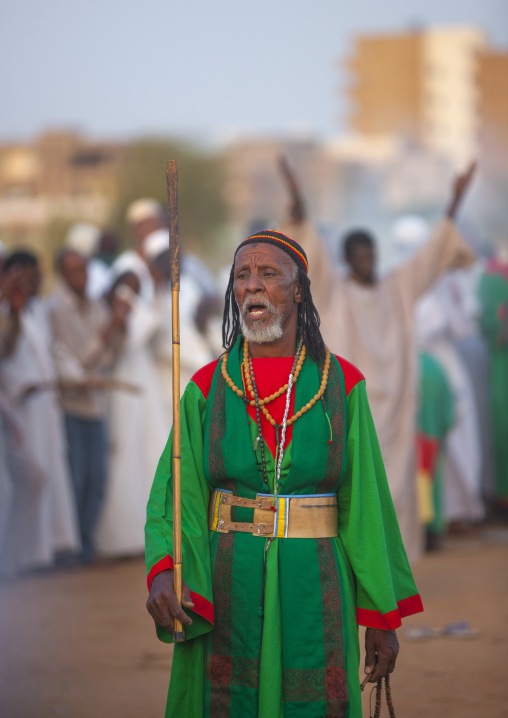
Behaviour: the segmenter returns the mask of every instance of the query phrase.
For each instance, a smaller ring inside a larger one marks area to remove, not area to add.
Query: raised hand
[[[447,215],[450,219],[454,218],[461,202],[470,185],[476,171],[477,161],[473,161],[465,172],[456,176],[453,183],[453,192],[451,201],[448,210]]]
[[[28,299],[29,291],[29,287],[27,282],[20,267],[14,267],[4,274],[0,287],[0,298],[8,302],[11,312],[16,314],[23,309]]]

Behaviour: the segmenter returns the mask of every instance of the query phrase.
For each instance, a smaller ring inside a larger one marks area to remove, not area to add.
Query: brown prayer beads
[[[320,387],[316,395],[287,421],[288,426],[294,423],[323,397],[327,385],[330,362],[330,350],[325,346],[325,360]],[[230,388],[241,398],[252,406],[256,404],[255,400],[249,402],[243,391],[237,387],[227,373],[227,361],[228,355],[226,352],[223,357],[221,369],[223,377]],[[258,402],[266,418],[272,426],[276,427],[277,423],[270,414],[265,405],[277,398],[287,390],[289,384],[286,384],[276,392],[263,399],[259,399]],[[255,397],[254,390],[251,379],[249,364],[249,349],[247,339],[244,342],[244,359],[243,363],[246,386],[251,396]],[[301,353],[297,361],[293,382],[296,382],[304,361],[306,352],[303,345]]]

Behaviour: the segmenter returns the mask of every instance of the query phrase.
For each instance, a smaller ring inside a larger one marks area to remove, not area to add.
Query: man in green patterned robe
[[[326,350],[319,329],[319,318],[311,298],[306,255],[301,247],[286,235],[266,230],[246,239],[237,249],[226,296],[223,331],[226,356],[196,372],[182,396],[181,456],[182,476],[183,608],[179,606],[173,589],[172,502],[172,441],[171,436],[159,463],[148,505],[146,531],[147,580],[150,593],[147,606],[162,641],[172,642],[173,616],[183,622],[187,641],[175,645],[166,716],[240,718],[314,718],[320,716],[361,717],[358,624],[367,626],[365,671],[373,683],[394,669],[398,646],[395,630],[403,617],[422,610],[401,539],[366,394],[364,378],[357,368]]]

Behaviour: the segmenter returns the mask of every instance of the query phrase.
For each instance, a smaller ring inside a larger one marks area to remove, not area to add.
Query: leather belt
[[[277,511],[274,511],[274,495],[257,494],[255,500],[233,495],[230,491],[216,489],[210,494],[209,513],[209,530],[225,533],[235,531],[249,533],[255,536],[286,538],[321,538],[338,536],[338,514],[336,494],[321,494],[290,496],[280,494],[277,498]],[[254,512],[252,523],[231,521],[231,507],[252,508]]]

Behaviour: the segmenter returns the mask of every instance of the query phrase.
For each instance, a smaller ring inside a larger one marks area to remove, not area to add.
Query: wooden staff
[[[166,168],[169,220],[171,279],[172,305],[172,367],[173,401],[173,440],[172,449],[173,461],[172,465],[173,475],[173,543],[174,577],[174,589],[180,605],[182,605],[182,546],[181,523],[181,424],[180,401],[180,332],[179,309],[180,274],[180,252],[178,206],[178,170],[176,161],[168,161]],[[175,619],[173,637],[175,642],[181,642],[186,640],[181,622]]]

